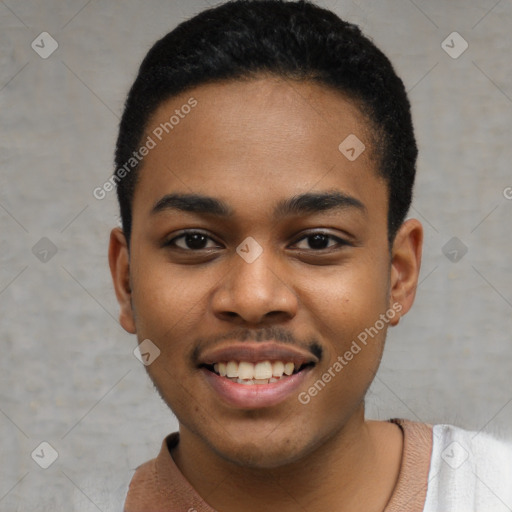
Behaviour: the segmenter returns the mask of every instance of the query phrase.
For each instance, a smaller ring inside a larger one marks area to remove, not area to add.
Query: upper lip
[[[293,362],[296,367],[310,363],[318,363],[318,358],[308,351],[289,344],[285,345],[272,341],[265,341],[254,343],[248,342],[223,344],[223,345],[204,352],[198,357],[199,366],[204,365],[210,365],[221,362],[236,361],[245,361],[255,363],[268,360],[272,361]]]

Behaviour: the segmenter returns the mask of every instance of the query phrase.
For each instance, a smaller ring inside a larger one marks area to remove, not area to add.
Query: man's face
[[[162,353],[147,369],[158,390],[178,418],[180,427],[226,460],[255,467],[273,467],[300,459],[361,416],[364,396],[380,363],[387,325],[397,322],[378,322],[375,335],[375,323],[394,305],[390,291],[391,265],[387,236],[387,186],[377,175],[366,122],[353,103],[322,85],[263,77],[257,80],[203,85],[162,104],[150,121],[145,139],[194,96],[198,104],[145,156],[134,198],[130,261],[131,312],[121,317],[125,329],[137,332],[139,342],[149,338]],[[229,369],[260,376],[270,369],[279,376],[281,363],[294,363],[295,374],[270,382],[243,384],[216,374],[224,369],[213,364],[232,362]],[[162,200],[167,194],[193,194],[221,201],[231,215],[222,215],[214,208],[176,208],[176,202]],[[337,194],[338,207],[321,208],[321,201],[297,201],[295,210],[275,207],[305,194]],[[352,162],[338,149],[341,142],[353,133],[367,148]],[[358,340],[359,352],[352,343],[369,327],[374,328],[365,345]],[[332,377],[314,392],[308,392],[327,371]],[[184,231],[201,232],[187,237]],[[343,356],[352,349],[353,359]]]

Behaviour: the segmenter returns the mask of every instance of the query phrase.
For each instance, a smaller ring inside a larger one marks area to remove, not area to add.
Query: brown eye
[[[306,240],[308,243],[309,247],[303,247],[300,249],[307,249],[320,250],[329,249],[336,246],[348,245],[348,242],[338,237],[336,237],[327,233],[313,233],[306,236],[299,240],[299,242]],[[328,245],[330,239],[336,243]]]
[[[191,232],[186,232],[177,237],[174,238],[165,244],[167,246],[174,246],[184,250],[193,251],[197,251],[206,249],[211,247],[207,247],[208,240],[213,241],[210,237],[205,234],[201,232],[193,231],[189,231]]]

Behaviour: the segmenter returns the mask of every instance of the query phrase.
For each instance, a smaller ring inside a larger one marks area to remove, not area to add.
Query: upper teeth
[[[230,378],[237,378],[245,380],[279,378],[284,374],[289,376],[293,373],[295,366],[293,362],[273,361],[275,362],[265,361],[259,362],[255,364],[250,362],[244,361],[239,362],[232,360],[227,362],[221,362],[214,364],[214,370],[222,376],[226,376]]]

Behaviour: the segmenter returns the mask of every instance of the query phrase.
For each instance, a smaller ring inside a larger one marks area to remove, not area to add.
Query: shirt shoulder
[[[124,506],[124,512],[141,512],[141,510],[152,510],[149,508],[154,504],[155,496],[158,496],[158,478],[156,472],[156,459],[152,459],[139,466],[136,470],[130,482]]]
[[[166,437],[162,443],[160,452],[157,457],[143,464],[136,469],[129,486],[124,507],[124,512],[215,512],[198,494],[182,474],[174,462],[171,452],[179,441],[179,433],[175,432]]]
[[[403,446],[401,464],[397,482],[394,490],[384,512],[423,512],[428,484],[428,478],[432,449],[432,425],[404,419],[395,418],[387,420],[398,425],[402,431],[403,437]]]
[[[440,512],[477,510],[481,512],[509,512],[512,508],[512,441],[499,439],[483,432],[470,431],[451,425],[439,424],[433,426],[433,444],[431,462],[428,480],[428,488],[424,512]]]

